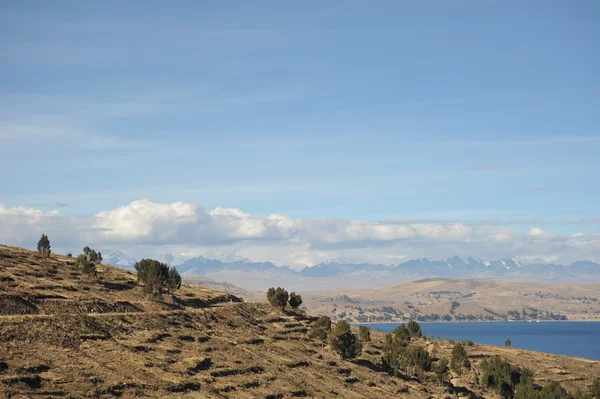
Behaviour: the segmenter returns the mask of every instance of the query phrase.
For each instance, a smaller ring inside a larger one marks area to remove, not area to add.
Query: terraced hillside
[[[496,397],[495,393],[476,383],[479,361],[496,354],[530,368],[536,373],[536,383],[543,385],[551,380],[558,380],[569,390],[588,390],[594,375],[600,375],[600,362],[480,345],[466,347],[475,366],[472,372],[441,386],[432,373],[426,373],[420,380],[403,374],[394,377],[383,371],[381,360],[384,335],[373,331],[371,342],[365,344],[362,355],[354,361],[341,361],[338,355],[308,334],[313,318],[301,313],[284,313],[265,304],[245,303],[235,297],[199,286],[185,286],[174,296],[166,296],[159,300],[148,300],[135,283],[135,276],[129,272],[103,265],[99,282],[84,276],[69,257],[54,256],[45,260],[35,252],[0,246],[0,396],[13,397],[123,398],[144,397],[203,398],[286,398],[301,397],[324,398],[444,398],[448,396]],[[450,342],[419,339],[416,344],[425,346],[433,356],[449,357],[452,346]]]

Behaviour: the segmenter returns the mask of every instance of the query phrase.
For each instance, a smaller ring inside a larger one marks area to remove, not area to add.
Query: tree
[[[363,343],[371,341],[370,332],[369,328],[363,325],[361,325],[360,327],[359,325],[358,334],[359,340]]]
[[[82,272],[89,276],[94,277],[96,277],[96,267],[94,263],[90,261],[86,255],[82,254],[77,257],[76,261],[76,265],[80,268]]]
[[[600,378],[596,378],[593,383],[592,391],[592,395],[597,398],[600,398]]]
[[[463,374],[464,369],[470,369],[470,362],[468,356],[464,347],[461,342],[457,342],[453,348],[452,353],[450,365],[452,370],[458,374],[459,376]]]
[[[331,330],[331,319],[326,316],[321,316],[312,324],[311,329],[309,333],[310,336],[316,338],[322,342],[322,348],[324,348],[324,344],[327,339],[329,334]]]
[[[166,284],[169,276],[169,267],[164,263],[151,259],[143,259],[134,265],[137,273],[138,282],[144,283],[144,291],[149,294],[155,295],[159,295]]]
[[[555,381],[552,381],[542,389],[539,393],[539,397],[542,399],[571,399],[571,396],[559,382]]]
[[[410,336],[410,338],[421,338],[422,334],[420,326],[415,320],[410,320],[407,326],[407,329]]]
[[[167,281],[166,285],[169,292],[172,293],[181,287],[182,280],[180,275],[176,269],[177,268],[173,267],[169,269]]]
[[[275,307],[281,308],[282,311],[284,311],[289,298],[289,294],[284,288],[280,287],[275,288],[271,287],[267,293],[267,298],[271,305]]]
[[[512,366],[511,364],[503,360],[498,355],[481,362],[482,373],[481,377],[481,381],[484,386],[495,388],[502,398],[513,398],[513,395],[519,399],[546,398],[545,396],[538,396],[536,392],[533,392],[533,374],[529,369]]]
[[[512,343],[512,342],[508,337],[505,341],[504,345],[507,347],[511,347]]]
[[[350,326],[345,320],[340,320],[335,325],[330,332],[329,337],[330,346],[339,354],[342,359],[351,359],[360,355],[362,351],[362,347],[360,341],[356,335],[352,333]]]
[[[294,292],[291,292],[289,296],[289,303],[293,310],[297,309],[302,303],[302,297]]]
[[[83,248],[83,255],[86,256],[87,260],[95,264],[99,264],[101,263],[103,259],[100,251],[96,251],[92,249],[88,246],[87,246]]]
[[[411,336],[408,330],[403,323],[400,326],[395,329],[392,333],[394,335],[394,339],[395,339],[400,342],[404,343],[406,344],[402,346],[405,346],[407,345],[411,338]]]
[[[40,254],[44,257],[49,257],[51,253],[51,249],[50,242],[47,235],[43,234],[42,235],[39,241],[38,240],[37,248]]]
[[[401,354],[400,359],[400,363],[401,367],[408,369],[413,369],[417,375],[421,375],[425,371],[430,371],[432,363],[431,358],[428,351],[424,347],[420,346],[410,346],[405,349]]]
[[[433,366],[433,370],[437,377],[440,381],[440,384],[443,386],[444,381],[447,377],[448,371],[448,367],[449,361],[445,358],[440,358]]]

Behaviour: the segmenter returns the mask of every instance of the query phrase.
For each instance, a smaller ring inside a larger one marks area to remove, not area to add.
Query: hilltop
[[[381,358],[385,339],[384,333],[373,332],[360,357],[353,361],[343,361],[336,353],[308,334],[314,319],[301,312],[283,312],[263,303],[245,303],[241,298],[199,285],[185,286],[174,294],[151,300],[140,289],[132,272],[101,264],[98,280],[85,276],[75,265],[74,259],[58,255],[43,259],[38,253],[18,248],[0,246],[0,392],[7,397],[81,397],[266,398],[310,397],[317,398],[441,398],[458,394],[484,398],[495,397],[494,393],[476,383],[478,366],[482,360],[498,354],[515,364],[531,368],[536,375],[536,384],[544,385],[551,380],[557,380],[569,390],[589,390],[593,376],[600,375],[600,362],[476,344],[466,348],[474,367],[472,372],[443,386],[429,372],[420,380],[407,375],[393,376],[382,370]],[[414,344],[424,346],[435,356],[450,356],[452,342],[420,339]]]
[[[383,288],[359,290],[340,290],[309,295],[305,295],[305,305],[310,312],[329,315],[333,318],[346,318],[353,322],[388,322],[411,318],[423,321],[452,320],[558,320],[562,319],[575,320],[600,320],[600,284],[585,285],[505,282],[500,280],[440,279],[431,278]]]

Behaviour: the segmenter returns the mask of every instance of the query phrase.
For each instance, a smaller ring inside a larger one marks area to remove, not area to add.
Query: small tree
[[[100,251],[96,251],[92,249],[88,246],[87,246],[83,248],[83,255],[86,256],[87,260],[95,264],[99,264],[101,263],[103,259]]]
[[[448,371],[448,367],[449,361],[445,358],[440,358],[433,366],[433,370],[437,377],[440,381],[440,384],[443,386],[444,381],[447,377]]]
[[[358,331],[358,336],[361,342],[363,343],[371,341],[370,333],[370,329],[367,327],[363,325],[360,325]]]
[[[89,276],[94,277],[96,277],[96,268],[95,264],[91,261],[90,261],[86,255],[82,254],[77,257],[76,261],[76,265],[80,268],[82,272]]]
[[[510,339],[508,337],[505,341],[504,345],[507,347],[511,347],[512,343]]]
[[[331,330],[331,319],[326,316],[320,316],[312,325],[309,334],[310,336],[318,339],[321,343],[323,348],[326,341]]]
[[[181,287],[182,280],[180,275],[176,269],[177,268],[173,267],[169,269],[167,281],[166,285],[169,292],[170,293],[172,293]]]
[[[135,268],[137,272],[138,282],[144,283],[144,289],[146,293],[154,295],[159,295],[166,284],[169,276],[169,269],[166,264],[152,259],[142,259],[141,261],[136,263]]]
[[[423,372],[431,370],[431,366],[432,362],[429,353],[426,349],[421,346],[410,346],[405,349],[401,355],[400,360],[401,365],[408,370],[409,368],[416,371],[417,376],[421,376]]]
[[[350,326],[345,320],[339,320],[332,329],[329,338],[330,346],[339,354],[342,359],[351,359],[360,355],[362,351],[362,347],[360,341],[356,335],[352,333]]]
[[[405,344],[404,346],[406,346],[410,340],[411,336],[408,330],[403,323],[400,326],[395,329],[392,333],[394,335],[394,339],[398,341]]]
[[[302,297],[294,292],[291,292],[289,296],[289,303],[293,310],[297,309],[302,303]]]
[[[410,338],[421,338],[422,336],[422,332],[419,324],[414,320],[410,320],[407,326],[407,329],[410,336]]]
[[[50,242],[47,235],[43,234],[42,235],[39,241],[38,240],[37,248],[40,254],[44,257],[49,257],[51,253],[51,249]]]
[[[464,346],[459,342],[454,345],[452,352],[452,355],[450,365],[452,370],[458,374],[459,376],[462,375],[463,371],[470,368],[470,362]]]
[[[281,308],[282,311],[284,311],[289,298],[289,294],[284,288],[280,287],[275,288],[271,287],[267,293],[267,298],[270,304],[275,307]]]
[[[552,381],[542,389],[539,393],[539,398],[551,398],[564,399],[568,399],[572,398],[562,385],[556,381]]]

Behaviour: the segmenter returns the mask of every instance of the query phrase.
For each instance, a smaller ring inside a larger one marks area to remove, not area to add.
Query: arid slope
[[[313,319],[301,313],[284,313],[265,304],[236,302],[237,298],[198,286],[185,286],[173,297],[164,297],[162,301],[147,300],[131,273],[103,265],[100,282],[87,278],[76,268],[72,259],[53,255],[51,259],[43,259],[34,252],[0,246],[0,384],[0,396],[12,397],[127,398],[139,397],[276,398],[306,397],[319,398],[442,398],[460,392],[473,393],[474,397],[496,397],[493,393],[474,383],[477,367],[468,375],[442,387],[429,372],[421,381],[407,376],[392,377],[380,368],[384,334],[374,331],[360,358],[354,361],[345,361],[307,333]],[[600,375],[600,362],[487,346],[476,345],[466,348],[475,364],[496,353],[512,362],[532,368],[540,385],[554,378],[571,390],[588,388],[594,375]],[[434,356],[449,356],[452,344],[444,341],[429,341],[422,339],[416,343],[427,347]]]

